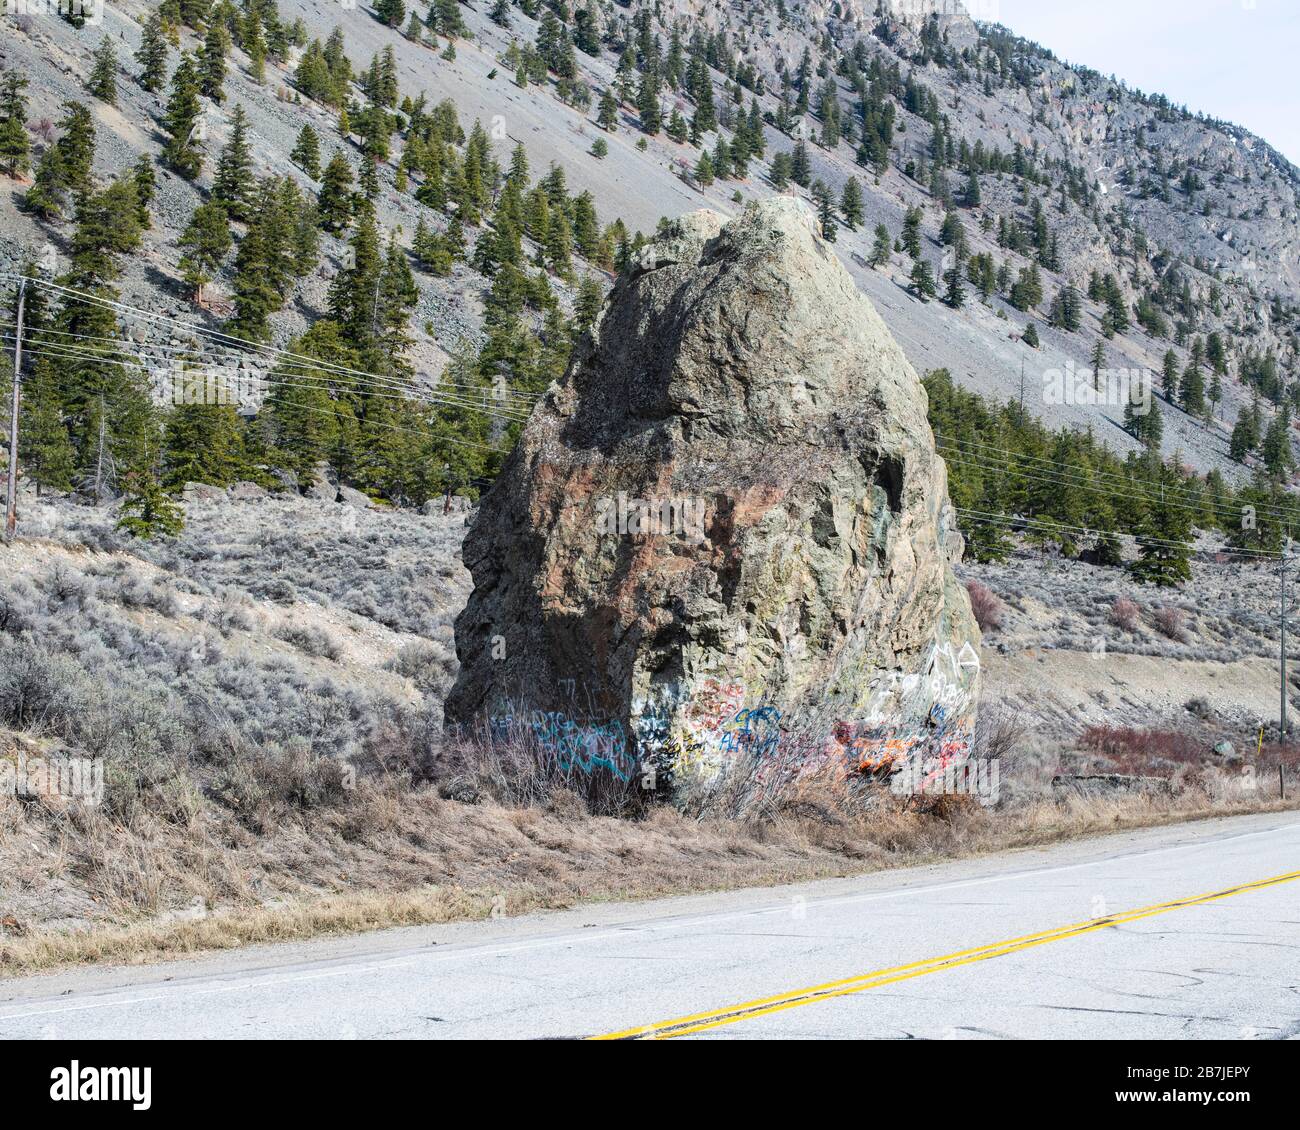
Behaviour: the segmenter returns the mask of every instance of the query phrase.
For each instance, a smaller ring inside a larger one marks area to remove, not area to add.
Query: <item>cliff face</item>
[[[921,382],[873,308],[816,232],[811,213],[795,199],[777,197],[728,224],[711,212],[693,213],[671,226],[618,285],[564,380],[540,402],[498,481],[485,498],[464,550],[476,588],[455,629],[461,673],[447,704],[448,719],[521,719],[566,764],[628,778],[646,773],[681,797],[735,783],[768,783],[829,765],[849,774],[885,766],[902,755],[964,752],[972,727],[978,634],[965,593],[951,572],[962,545],[950,522],[945,467],[935,453]]]

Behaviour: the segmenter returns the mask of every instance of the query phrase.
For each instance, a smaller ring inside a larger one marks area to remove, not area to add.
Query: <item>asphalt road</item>
[[[141,969],[93,969],[0,983],[0,1038],[575,1038],[608,1035],[696,1038],[1300,1038],[1300,815],[1283,813],[1152,829],[955,863],[780,888],[591,907],[484,922],[398,930],[340,940],[262,947]]]

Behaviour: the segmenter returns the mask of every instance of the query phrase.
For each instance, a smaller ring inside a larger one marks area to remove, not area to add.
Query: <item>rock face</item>
[[[476,587],[455,628],[461,671],[445,707],[450,722],[490,719],[494,732],[529,729],[565,770],[613,774],[689,800],[720,793],[750,797],[826,771],[843,781],[882,770],[904,757],[960,757],[969,753],[978,669],[978,629],[951,567],[963,545],[951,522],[944,463],[936,456],[922,384],[877,314],[820,237],[806,205],[785,196],[752,208],[729,224],[711,211],[685,216],[646,249],[614,289],[591,336],[576,352],[568,374],[540,400],[501,475],[483,499],[463,551]]]

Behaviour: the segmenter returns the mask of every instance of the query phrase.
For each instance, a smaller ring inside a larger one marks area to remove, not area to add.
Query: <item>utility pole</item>
[[[1288,705],[1287,686],[1286,615],[1287,610],[1286,599],[1286,571],[1288,562],[1292,559],[1287,556],[1287,550],[1285,546],[1281,556],[1280,579],[1280,712],[1279,724],[1280,744],[1285,745],[1287,734],[1287,709]]]
[[[99,399],[99,418],[96,469],[94,488],[94,495],[96,507],[100,504],[102,487],[105,446],[105,433],[106,429],[104,396],[101,392]]]
[[[18,297],[12,388],[9,446],[9,460],[6,499],[5,543],[12,543],[15,536],[17,511],[16,492],[18,465],[18,445],[22,352],[26,278],[20,281]]]

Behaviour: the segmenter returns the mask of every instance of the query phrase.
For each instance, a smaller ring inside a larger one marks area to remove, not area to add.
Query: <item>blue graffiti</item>
[[[739,728],[726,730],[719,745],[722,751],[730,753],[750,752],[759,758],[775,752],[781,736],[779,728],[781,713],[777,708],[770,706],[760,706],[752,709],[738,711],[733,720]]]
[[[635,767],[634,760],[628,751],[626,737],[621,722],[614,720],[603,723],[580,723],[561,712],[538,712],[533,715],[531,725],[539,744],[555,758],[560,769],[565,772],[576,770],[589,774],[600,768],[607,769],[623,782],[629,780]]]

